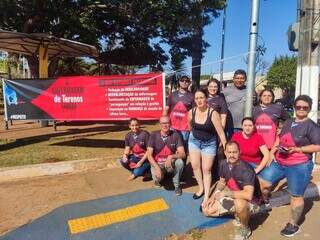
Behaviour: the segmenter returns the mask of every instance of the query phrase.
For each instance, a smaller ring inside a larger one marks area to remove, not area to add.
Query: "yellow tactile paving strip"
[[[125,221],[144,215],[162,211],[169,209],[169,207],[164,199],[161,198],[153,200],[139,204],[138,204],[125,208],[103,213],[81,218],[68,220],[68,223],[71,234],[75,234],[106,226],[108,225]]]

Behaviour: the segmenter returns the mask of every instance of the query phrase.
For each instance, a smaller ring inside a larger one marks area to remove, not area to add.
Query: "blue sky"
[[[276,56],[295,53],[288,51],[287,40],[287,32],[288,26],[296,21],[297,5],[297,0],[260,0],[259,23],[259,39],[258,43],[265,43],[267,50],[264,58],[270,65]],[[242,68],[246,70],[246,64],[244,63],[242,54],[247,53],[249,48],[249,32],[251,13],[251,4],[252,0],[228,0],[225,40],[225,58],[230,58],[225,61],[225,71],[232,71],[238,68]],[[218,17],[213,23],[205,28],[205,39],[211,46],[207,50],[201,63],[209,65],[202,67],[202,74],[209,73],[219,72],[220,63],[216,63],[208,64],[220,60],[222,16]],[[191,68],[191,61],[189,59],[185,61],[185,68]]]

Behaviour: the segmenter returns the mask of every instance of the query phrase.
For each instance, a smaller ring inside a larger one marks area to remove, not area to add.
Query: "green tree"
[[[275,58],[275,59],[270,68],[267,74],[267,81],[269,86],[273,88],[279,88],[288,93],[291,93],[295,91],[296,72],[297,64],[297,58],[294,56],[282,56]]]
[[[0,9],[7,9],[0,12],[0,28],[5,30],[29,33],[50,33],[57,37],[61,37],[94,45],[101,51],[99,61],[109,64],[128,65],[151,65],[160,68],[164,65],[168,58],[163,50],[158,43],[151,42],[151,40],[159,35],[158,13],[154,11],[159,8],[159,4],[163,1],[131,0],[83,0],[79,1],[69,0],[62,0],[58,1],[46,0],[22,1],[2,0],[0,3]],[[27,57],[33,77],[38,75],[38,60],[32,57]],[[56,73],[59,65],[59,58],[51,59],[49,70],[49,75]]]
[[[5,59],[2,59],[0,56],[0,74],[6,73],[7,71],[7,64]]]
[[[0,28],[4,30],[31,33],[49,33],[57,37],[60,37],[95,45],[99,45],[99,34],[96,30],[94,22],[86,17],[85,13],[90,12],[89,6],[92,1],[86,0],[79,1],[65,0],[56,1],[46,0],[22,1],[24,0],[0,0],[0,9],[6,9],[0,12]],[[31,72],[32,76],[38,76],[38,61],[35,57],[26,56]],[[57,66],[58,59],[54,60],[50,59],[52,65]],[[51,73],[57,71],[51,65]]]
[[[108,65],[124,65],[145,66],[149,65],[151,69],[160,70],[166,64],[168,57],[162,47],[161,42],[169,43],[172,66],[175,70],[183,66],[182,61],[188,56],[192,58],[193,69],[192,74],[194,79],[199,83],[200,75],[201,56],[209,45],[203,40],[203,27],[211,23],[225,4],[225,0],[168,0],[164,1],[154,0],[83,0],[79,1],[69,0],[54,1],[50,0],[35,0],[31,1],[15,0],[0,0],[0,9],[7,9],[0,12],[0,29],[31,33],[49,33],[56,36],[95,45],[101,52],[98,60]],[[28,62],[33,76],[37,76],[37,59],[28,56]],[[49,76],[57,72],[56,68],[59,66],[59,59],[51,59],[49,70]]]
[[[204,53],[209,44],[203,40],[204,31],[204,27],[212,23],[213,19],[219,16],[219,11],[225,7],[226,1],[224,0],[200,0],[178,1],[167,1],[171,3],[166,12],[169,13],[164,15],[165,22],[170,24],[163,24],[163,37],[167,43],[171,46],[171,58],[176,61],[173,65],[179,66],[179,61],[183,61],[187,57],[191,57],[192,63],[192,75],[193,85],[199,88],[201,71],[201,61]]]

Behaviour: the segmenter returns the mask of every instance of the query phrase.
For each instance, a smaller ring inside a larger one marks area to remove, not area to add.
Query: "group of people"
[[[179,82],[179,89],[168,96],[167,103],[162,116],[159,121],[160,129],[149,134],[139,128],[139,120],[131,119],[129,125],[131,131],[125,136],[125,147],[124,154],[120,162],[124,167],[131,171],[130,180],[142,175],[150,169],[155,187],[161,187],[165,174],[171,172],[176,195],[182,195],[180,181],[188,155],[199,188],[193,195],[194,200],[203,198],[200,208],[204,215],[214,217],[230,214],[234,214],[237,221],[236,235],[240,239],[247,239],[251,233],[248,223],[251,213],[256,212],[260,204],[267,203],[273,186],[286,177],[291,198],[290,205],[290,216],[287,224],[280,233],[285,236],[292,236],[300,231],[298,224],[304,209],[304,201],[303,196],[309,182],[313,167],[312,154],[320,151],[320,127],[307,117],[312,105],[312,100],[309,96],[303,95],[297,97],[294,102],[295,118],[290,118],[281,104],[274,104],[274,92],[270,89],[265,89],[259,93],[259,104],[253,107],[253,117],[244,117],[244,104],[246,100],[246,72],[240,69],[234,72],[233,85],[227,87],[221,91],[219,81],[213,78],[208,81],[206,89],[196,90],[193,94],[188,90],[191,83],[189,76],[182,76]],[[212,185],[212,176],[213,166],[218,167],[219,180]],[[226,159],[217,159],[217,154],[219,147],[224,152]],[[218,161],[219,165],[214,165],[214,161]]]

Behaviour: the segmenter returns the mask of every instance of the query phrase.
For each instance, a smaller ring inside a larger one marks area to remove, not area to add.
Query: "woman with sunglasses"
[[[270,150],[274,144],[276,139],[277,129],[279,126],[280,121],[284,121],[288,118],[288,114],[284,109],[282,105],[273,103],[275,95],[271,89],[265,89],[260,92],[259,96],[260,104],[253,108],[253,116],[258,134],[262,136],[265,142],[268,149]]]
[[[169,115],[171,123],[171,128],[180,132],[183,138],[186,148],[190,132],[188,124],[188,111],[192,108],[194,101],[194,95],[189,91],[189,87],[191,83],[191,79],[187,76],[182,76],[179,81],[179,89],[169,95],[167,100],[165,110],[164,108],[163,116]]]
[[[286,120],[276,141],[271,150],[271,155],[273,160],[272,163],[259,174],[259,178],[262,192],[265,198],[268,194],[271,186],[286,178],[290,195],[290,218],[288,223],[280,233],[285,236],[289,237],[293,236],[300,231],[298,223],[303,213],[304,207],[304,194],[310,180],[313,167],[312,154],[320,151],[320,128],[308,116],[312,106],[312,99],[306,95],[300,95],[294,100],[295,118]]]
[[[188,144],[189,146],[189,152],[190,160],[196,180],[199,186],[198,192],[194,193],[193,198],[198,199],[204,195],[204,199],[201,205],[202,207],[206,207],[209,196],[212,179],[211,171],[216,154],[217,146],[217,135],[219,136],[222,146],[225,147],[226,141],[225,135],[223,130],[218,112],[209,107],[207,103],[207,92],[202,90],[197,90],[195,93],[195,101],[196,107],[189,111],[189,123],[191,127],[191,131]]]

